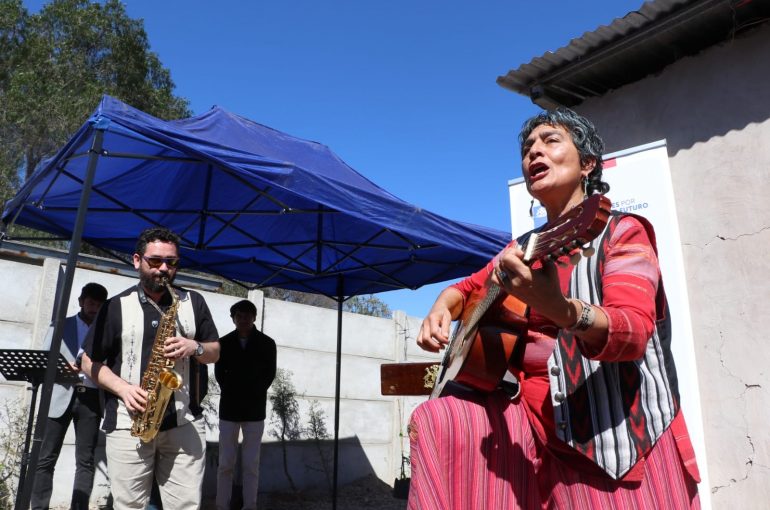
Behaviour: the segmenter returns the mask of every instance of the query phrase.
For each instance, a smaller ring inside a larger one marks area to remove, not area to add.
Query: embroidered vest
[[[660,279],[656,301],[656,326],[643,357],[637,360],[620,362],[602,362],[584,358],[572,333],[564,330],[559,333],[554,350],[548,361],[548,370],[557,437],[593,461],[614,479],[620,479],[640,459],[647,453],[670,424],[679,408],[679,396],[676,372],[670,347],[671,329],[666,300]],[[600,304],[602,300],[602,278],[607,248],[613,232],[623,215],[614,212],[605,230],[592,244],[597,254],[590,258],[583,258],[574,268],[569,284],[568,296],[581,299],[594,304]],[[655,249],[654,230],[645,219],[635,216],[645,227]]]
[[[142,357],[143,344],[146,336],[148,342],[152,342],[154,338],[154,332],[146,335],[144,329],[144,310],[136,292],[133,292],[121,298],[122,328],[122,361],[120,377],[132,384],[141,384],[143,369],[141,361]],[[192,421],[196,418],[190,405],[196,400],[191,398],[191,390],[198,390],[190,383],[198,376],[197,369],[190,369],[198,363],[192,358],[185,358],[176,361],[174,369],[180,374],[184,382],[181,388],[174,392],[171,402],[175,409],[177,426]],[[194,313],[189,292],[179,288],[174,288],[178,292],[179,304],[177,316],[177,334],[189,338],[195,338],[196,330]],[[122,401],[118,399],[117,428],[131,429],[131,418]]]

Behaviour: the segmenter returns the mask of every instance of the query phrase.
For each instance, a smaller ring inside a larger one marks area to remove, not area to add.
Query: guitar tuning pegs
[[[588,258],[589,257],[593,256],[595,253],[595,249],[589,244],[591,243],[587,243],[587,244],[583,246],[583,251],[582,249],[583,256]]]
[[[570,262],[573,266],[578,264],[581,258],[581,254],[578,250],[570,256]]]

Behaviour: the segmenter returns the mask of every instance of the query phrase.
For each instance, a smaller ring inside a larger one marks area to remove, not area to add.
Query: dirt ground
[[[406,510],[406,500],[393,497],[393,488],[373,475],[338,488],[337,503],[337,510]],[[259,493],[257,510],[330,510],[332,506],[332,495],[330,490],[309,490],[296,493],[281,492],[277,493]],[[215,504],[213,500],[205,500],[202,505],[202,510],[215,510]],[[92,508],[100,510],[107,510],[110,506],[93,506]],[[66,510],[67,507],[51,507],[55,510]]]
[[[383,510],[406,510],[406,500],[395,498],[391,487],[374,476],[370,476],[338,488],[337,505],[337,510],[356,510],[360,509]],[[258,510],[326,510],[332,508],[332,496],[330,491],[311,491],[295,495],[282,493],[259,495],[258,504]]]
[[[406,500],[395,498],[393,494],[393,488],[375,476],[369,476],[347,485],[338,487],[337,504],[337,510],[356,510],[360,509],[383,510],[406,510]],[[332,508],[332,495],[330,490],[309,490],[294,494],[285,492],[279,493],[260,493],[258,497],[258,510],[328,510]],[[213,509],[214,505],[208,506],[204,504],[204,510],[208,508]]]

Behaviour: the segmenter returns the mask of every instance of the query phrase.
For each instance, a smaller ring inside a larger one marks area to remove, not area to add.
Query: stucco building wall
[[[770,415],[770,372],[765,361],[770,359],[770,345],[762,331],[770,321],[770,257],[770,133],[770,65],[770,23],[692,57],[684,58],[657,74],[581,104],[576,110],[590,118],[598,128],[611,152],[666,138],[668,149],[688,288],[705,430],[707,465],[700,463],[701,470],[708,469],[710,480],[711,499],[714,508],[764,508],[770,498],[770,450],[766,425]]]

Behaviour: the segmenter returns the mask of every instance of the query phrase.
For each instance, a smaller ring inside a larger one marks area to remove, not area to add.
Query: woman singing
[[[605,229],[593,243],[596,255],[573,266],[566,255],[556,261],[525,265],[519,243],[514,241],[480,271],[441,292],[423,323],[416,343],[425,350],[436,352],[447,345],[450,323],[461,315],[467,298],[490,280],[509,295],[504,301],[497,300],[484,317],[500,325],[512,316],[506,305],[512,298],[527,305],[526,331],[521,334],[508,368],[519,384],[515,391],[505,387],[488,394],[459,390],[418,406],[410,422],[412,476],[409,509],[687,509],[700,507],[697,491],[698,469],[680,407],[676,373],[670,348],[671,331],[652,227],[643,217],[613,213]],[[539,114],[525,123],[520,134],[522,170],[529,193],[545,207],[549,222],[561,217],[592,193],[606,193],[610,187],[601,180],[603,143],[590,121],[565,108]]]

